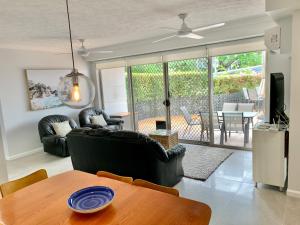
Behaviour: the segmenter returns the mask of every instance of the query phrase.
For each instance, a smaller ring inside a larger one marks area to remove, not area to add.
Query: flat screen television
[[[284,75],[281,73],[272,73],[270,79],[270,123],[288,123],[288,118],[284,111],[285,111],[284,96]]]

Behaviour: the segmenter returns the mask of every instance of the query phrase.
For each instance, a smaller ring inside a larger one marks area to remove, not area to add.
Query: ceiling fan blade
[[[109,50],[100,50],[98,51],[90,51],[90,53],[100,53],[104,54],[109,53],[113,53],[113,51]]]
[[[70,54],[72,53],[63,52],[59,52],[61,53],[53,53],[56,55],[63,55]]]
[[[194,39],[201,39],[204,37],[193,33],[190,33],[186,35],[183,37]]]
[[[170,36],[163,38],[160,39],[152,42],[153,43],[155,43],[169,39],[170,39],[177,36],[178,35],[173,35],[171,36]]]
[[[160,29],[172,30],[173,31],[178,31],[180,29],[169,27],[160,27]]]
[[[219,24],[215,24],[207,26],[196,28],[191,30],[194,32],[197,32],[211,29],[221,27],[225,25],[225,23],[217,23]]]

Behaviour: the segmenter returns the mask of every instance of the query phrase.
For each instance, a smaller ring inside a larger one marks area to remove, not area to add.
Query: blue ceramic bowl
[[[112,203],[114,196],[114,192],[111,188],[103,186],[91,186],[93,187],[88,187],[77,191],[72,194],[69,198],[67,203],[68,203],[69,208],[76,212],[81,213],[91,213],[99,211],[103,209]]]

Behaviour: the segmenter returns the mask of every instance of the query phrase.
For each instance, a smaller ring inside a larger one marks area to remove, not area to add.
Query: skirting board
[[[39,152],[43,151],[43,147],[40,147],[32,150],[17,154],[10,156],[7,157],[7,160],[12,160],[20,158],[34,154],[38,152]]]
[[[290,190],[292,189],[287,189],[287,192],[286,192],[288,196],[300,198],[300,191]]]

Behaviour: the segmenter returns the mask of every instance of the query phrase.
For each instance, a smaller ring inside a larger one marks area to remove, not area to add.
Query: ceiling
[[[264,0],[169,0],[165,1],[159,0],[111,0],[107,1],[93,0],[69,0],[72,28],[74,39],[86,38],[86,48],[98,48],[105,49],[105,46],[119,46],[123,43],[137,43],[143,40],[151,40],[161,36],[168,35],[170,31],[159,28],[162,27],[179,27],[181,22],[176,15],[182,12],[186,12],[190,15],[185,21],[192,27],[198,27],[221,22],[229,22],[229,24],[235,24],[239,21],[244,21],[247,19],[255,20],[262,17],[266,20]],[[64,52],[69,51],[67,22],[65,0],[53,0],[49,1],[33,0],[0,0],[0,48],[24,49],[35,50],[59,52]],[[76,42],[75,47],[79,47],[79,42]],[[150,46],[153,44],[149,41]],[[229,29],[225,27],[221,29]]]

